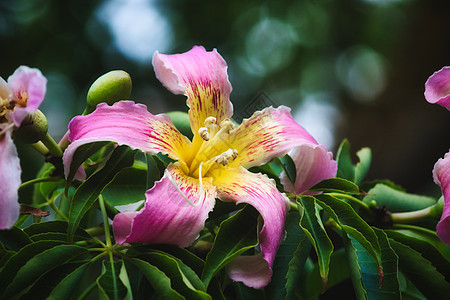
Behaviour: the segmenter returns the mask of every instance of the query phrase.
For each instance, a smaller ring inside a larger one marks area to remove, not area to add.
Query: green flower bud
[[[30,144],[35,143],[43,139],[46,135],[48,131],[48,123],[46,118],[44,114],[39,110],[34,111],[36,112],[31,113],[22,121],[21,125],[18,129],[14,131],[14,138],[21,140],[25,143]]]
[[[168,112],[167,114],[170,118],[174,124],[175,126],[182,134],[191,139],[193,138],[193,134],[191,129],[189,117],[188,113],[179,111],[171,111],[173,112]]]
[[[105,102],[111,105],[117,101],[129,99],[131,92],[132,86],[132,82],[129,74],[124,71],[118,70],[114,70],[116,71],[111,71],[99,77],[91,86],[88,92],[87,97],[87,106],[85,110],[84,115],[88,114],[95,110],[96,106],[100,103]]]

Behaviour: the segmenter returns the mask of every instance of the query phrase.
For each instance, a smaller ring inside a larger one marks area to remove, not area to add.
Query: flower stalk
[[[436,204],[420,210],[410,212],[406,212],[392,213],[391,215],[391,219],[394,224],[411,224],[419,222],[430,218],[434,219],[438,219],[442,214],[444,202],[442,197]]]

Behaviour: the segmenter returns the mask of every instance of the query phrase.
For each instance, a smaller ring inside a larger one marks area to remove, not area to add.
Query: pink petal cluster
[[[20,163],[15,146],[11,137],[12,131],[17,128],[28,114],[36,110],[42,102],[45,96],[47,80],[38,69],[21,66],[9,77],[7,82],[0,76],[0,183],[0,229],[8,229],[12,227],[18,219],[20,207],[18,201],[18,189],[21,183],[21,172]]]
[[[437,225],[436,230],[437,234],[441,241],[442,241],[450,246],[450,150],[445,156],[437,161],[433,170],[433,176],[435,183],[442,188],[444,199],[444,209],[440,220]],[[450,111],[450,67],[443,67],[442,69],[434,73],[425,83],[425,97],[428,102],[432,103],[436,103],[445,107]]]
[[[163,153],[177,161],[168,166],[162,179],[146,192],[146,200],[144,208],[137,212],[120,212],[113,220],[114,235],[118,244],[134,242],[174,244],[185,247],[195,241],[217,199],[250,204],[258,210],[264,221],[260,234],[260,254],[252,256],[241,256],[231,263],[227,269],[230,277],[251,287],[262,288],[270,282],[273,261],[280,242],[284,236],[284,224],[289,205],[288,199],[284,193],[279,192],[273,180],[262,174],[251,173],[248,169],[265,163],[275,157],[282,156],[292,150],[294,159],[300,169],[294,191],[300,193],[323,179],[333,177],[336,172],[336,163],[324,146],[319,145],[311,135],[293,120],[289,108],[282,106],[276,108],[270,107],[255,113],[236,128],[229,119],[234,111],[229,97],[232,89],[228,79],[226,62],[215,49],[209,53],[202,47],[195,47],[186,53],[171,55],[156,53],[152,58],[157,79],[173,93],[186,95],[188,100],[190,124],[194,137],[191,141],[181,134],[165,114],[153,115],[143,105],[128,101],[120,101],[111,106],[100,104],[92,114],[75,117],[69,124],[69,138],[71,144],[64,153],[63,159],[67,174],[75,151],[81,145],[97,141],[112,141],[123,144],[150,154]]]

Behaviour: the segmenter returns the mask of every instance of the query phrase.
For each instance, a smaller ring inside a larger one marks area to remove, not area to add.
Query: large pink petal
[[[189,51],[181,54],[169,55],[164,55],[156,52],[153,57],[153,64],[157,78],[171,91],[176,94],[183,94],[188,96],[189,113],[192,130],[196,135],[199,128],[204,126],[204,121],[207,117],[214,116],[219,124],[225,118],[231,118],[233,109],[229,97],[232,89],[227,74],[227,64],[215,49],[208,53],[203,47],[195,46]]]
[[[258,210],[264,221],[264,225],[259,235],[261,254],[254,256],[242,256],[230,263],[227,268],[230,278],[236,281],[241,281],[246,285],[255,288],[261,288],[267,285],[270,281],[272,273],[272,265],[280,242],[284,235],[284,227],[286,215],[289,208],[289,201],[285,195],[280,193],[275,186],[275,182],[264,175],[252,173],[239,166],[238,168],[225,168],[215,170],[213,176],[219,199],[227,201],[233,201],[237,203],[248,203]]]
[[[7,130],[0,138],[0,217],[0,229],[7,229],[13,227],[19,216],[20,207],[18,201],[18,189],[21,183],[21,172],[20,163],[15,146],[11,138],[11,131]],[[0,132],[3,130],[0,126]]]
[[[120,101],[111,106],[104,103],[99,104],[94,112],[88,115],[75,117],[69,124],[69,139],[71,143],[65,152],[63,158],[66,176],[68,175],[73,155],[78,147],[87,143],[102,141],[111,141],[120,144],[124,144],[147,153],[154,154],[160,152],[168,155],[174,159],[178,159],[183,158],[190,146],[190,141],[176,129],[168,116],[163,114],[157,115],[152,115],[147,109],[145,105],[135,103],[131,101]]]
[[[13,114],[14,122],[16,126],[20,126],[20,124],[27,115],[31,112],[36,111],[44,99],[46,90],[47,79],[42,74],[40,70],[34,68],[30,68],[26,66],[20,66],[8,79],[8,86],[12,94],[12,99],[18,101],[23,97],[27,97],[26,106],[22,107],[16,107]]]
[[[174,244],[183,247],[189,246],[197,237],[215,203],[215,188],[212,184],[211,178],[203,178],[202,183],[202,188],[200,188],[199,180],[184,174],[178,166],[171,164],[168,167],[163,178],[153,186],[154,187],[146,192],[146,202],[144,208],[138,212],[126,212],[120,213],[114,218],[113,227],[115,238],[118,244],[133,242]],[[180,191],[194,204],[190,205],[180,192]]]
[[[427,101],[431,103],[436,103],[441,105],[445,107],[450,111],[450,67],[443,67],[442,69],[436,72],[431,76],[428,79],[425,84],[425,92],[424,94]]]
[[[286,191],[293,193],[300,194],[306,191],[316,184],[325,179],[331,178],[335,177],[337,169],[337,163],[333,158],[333,154],[327,150],[327,148],[323,145],[317,145],[310,143],[304,143],[294,149],[290,155],[295,163],[296,171],[295,188],[283,171],[280,177],[280,180]]]
[[[279,157],[284,155],[297,146],[304,143],[309,143],[318,144],[315,140],[305,129],[295,122],[290,113],[290,108],[283,106],[276,108],[268,107],[261,111],[255,112],[249,119],[245,119],[239,127],[223,138],[223,143],[224,151],[231,147],[239,152],[236,160],[231,163],[235,166],[241,165],[247,168],[263,164],[275,157]]]
[[[436,229],[437,234],[441,241],[442,241],[450,246],[450,152],[445,154],[444,158],[439,159],[435,165],[433,171],[433,175],[435,183],[441,186],[443,192],[444,200],[444,207],[441,219],[438,223]]]

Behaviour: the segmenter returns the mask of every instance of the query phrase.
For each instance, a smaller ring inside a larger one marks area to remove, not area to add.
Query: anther
[[[233,161],[237,158],[238,154],[238,151],[235,149],[231,149],[231,148],[227,150],[224,154],[226,155],[227,159],[231,159]]]
[[[221,128],[225,128],[225,130],[227,133],[231,133],[229,132],[234,128],[234,124],[230,121],[231,120],[227,118],[223,120],[220,125]]]
[[[209,128],[211,126],[216,124],[216,118],[211,116],[207,118],[206,118],[204,123],[205,125],[205,127]]]
[[[222,164],[223,166],[228,165],[229,162],[227,158],[224,154],[220,154],[222,155],[217,156],[215,162],[218,164]]]
[[[199,128],[198,132],[202,139],[206,141],[209,141],[210,137],[208,130],[206,127],[202,127],[200,128]]]

